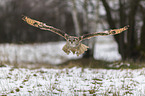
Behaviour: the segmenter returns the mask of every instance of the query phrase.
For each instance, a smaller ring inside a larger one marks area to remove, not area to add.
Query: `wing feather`
[[[66,40],[68,36],[69,35],[59,29],[55,28],[51,26],[49,26],[42,22],[37,21],[33,19],[26,17],[28,16],[23,16],[22,19],[23,20],[29,24],[29,25],[39,28],[43,30],[48,30],[57,34],[65,38]]]
[[[113,35],[118,34],[128,29],[129,25],[126,26],[122,27],[124,28],[117,29],[114,29],[102,32],[98,32],[87,34],[83,34],[85,35],[78,37],[81,39],[79,40],[89,39],[96,36],[100,36]]]

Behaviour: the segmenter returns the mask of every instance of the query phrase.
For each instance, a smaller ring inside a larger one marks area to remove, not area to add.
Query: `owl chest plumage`
[[[87,50],[89,47],[79,42],[80,43],[75,45],[77,46],[71,45],[69,45],[71,44],[67,42],[62,49],[65,53],[69,54],[71,51],[73,54],[77,54],[77,56],[81,55],[82,54],[86,51],[87,51]]]

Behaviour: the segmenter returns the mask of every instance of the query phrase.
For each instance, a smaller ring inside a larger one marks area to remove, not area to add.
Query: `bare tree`
[[[75,28],[76,35],[79,36],[81,35],[81,30],[78,17],[78,12],[77,7],[76,0],[71,0],[72,4],[72,16]]]
[[[140,36],[141,40],[139,41],[141,41],[140,45],[141,55],[142,55],[141,59],[144,60],[145,56],[145,6],[144,6],[141,4],[140,3],[140,7],[142,14],[142,18],[143,24],[141,28],[141,38]]]
[[[98,31],[97,28],[98,30],[99,18],[99,14],[100,16],[99,11],[99,4],[100,0],[94,0],[96,1],[88,0],[84,0],[84,3],[82,4],[83,6],[83,22],[84,20],[83,27],[84,33],[89,33],[93,32]],[[94,53],[94,49],[96,40],[96,38],[92,38],[92,39],[86,41],[86,42],[89,46],[90,48],[84,55],[85,58],[93,58]],[[92,17],[89,17],[90,14]],[[93,25],[91,24],[92,22],[93,24]]]
[[[7,42],[8,43],[22,43],[41,42],[46,42],[51,41],[58,40],[61,38],[58,36],[45,31],[39,30],[37,28],[33,28],[30,26],[29,26],[22,21],[21,18],[22,15],[26,15],[32,18],[45,22],[50,25],[52,25],[59,28],[63,30],[64,29],[60,27],[64,26],[68,26],[69,24],[66,25],[65,23],[69,23],[67,21],[64,23],[65,19],[69,17],[68,14],[64,15],[65,13],[69,13],[66,8],[67,6],[66,0],[46,0],[42,0],[41,2],[37,0],[18,0],[20,1],[14,0],[3,0],[5,1],[5,5],[0,7],[0,42],[3,43]],[[62,18],[62,15],[66,17]],[[70,20],[72,20],[71,18]],[[59,26],[60,24],[61,26]],[[66,28],[68,27],[64,27]]]
[[[98,21],[99,13],[99,0],[91,1],[93,0],[71,0],[72,8],[72,15],[73,19],[76,32],[76,35],[79,36],[83,34],[86,34],[92,32],[97,31],[96,28],[97,30],[97,25],[99,20]],[[85,41],[84,43],[86,43],[90,47],[88,51],[82,56],[85,58],[93,58],[94,51],[95,39],[94,37],[93,39]],[[95,24],[96,26],[93,26],[91,25],[92,21],[94,25]],[[91,16],[93,17],[88,17]],[[83,21],[80,21],[81,20]]]
[[[139,45],[138,47],[137,31],[138,33],[136,25],[137,19],[139,17],[138,13],[139,15],[139,5],[141,0],[119,0],[118,5],[119,3],[119,9],[115,10],[114,10],[110,7],[108,2],[105,0],[101,0],[103,4],[106,11],[107,19],[108,23],[110,28],[117,28],[117,24],[118,25],[121,27],[125,25],[129,25],[130,27],[126,35],[126,33],[121,33],[120,35],[116,35],[115,38],[115,39],[117,42],[119,46],[119,52],[121,55],[123,60],[130,59],[134,60],[138,58],[139,59],[141,55],[141,50],[138,49]],[[113,15],[115,11],[118,14],[119,18],[114,18],[112,15],[112,13]],[[125,41],[125,36],[127,38],[126,40],[128,41]],[[142,30],[139,30],[142,34],[144,34],[140,31]],[[143,44],[143,42],[140,43]],[[143,31],[143,26],[142,29]]]

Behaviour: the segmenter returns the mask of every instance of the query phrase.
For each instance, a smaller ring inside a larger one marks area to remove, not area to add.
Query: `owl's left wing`
[[[39,28],[43,30],[48,30],[57,34],[61,36],[66,39],[67,39],[67,38],[69,35],[59,29],[55,28],[51,26],[49,26],[42,22],[37,21],[26,16],[23,16],[22,19],[23,20],[29,24],[35,27]]]
[[[124,26],[123,28],[118,29],[114,29],[102,32],[97,32],[88,34],[84,34],[84,35],[79,37],[81,42],[83,40],[85,39],[89,39],[96,36],[100,36],[113,35],[118,34],[128,29],[129,25],[126,25],[128,26]]]

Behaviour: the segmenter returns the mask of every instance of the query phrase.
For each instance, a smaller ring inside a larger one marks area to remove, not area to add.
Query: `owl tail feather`
[[[88,50],[86,49],[90,48],[84,44],[81,43],[79,48],[78,49],[76,55],[77,53],[77,57],[78,56],[82,54],[86,51]]]
[[[68,55],[70,52],[71,50],[73,54],[77,54],[77,56],[78,56],[82,54],[86,51],[88,50],[86,49],[90,48],[84,44],[81,43],[77,48],[70,48],[66,45],[68,44],[64,45],[65,46],[61,49]]]

